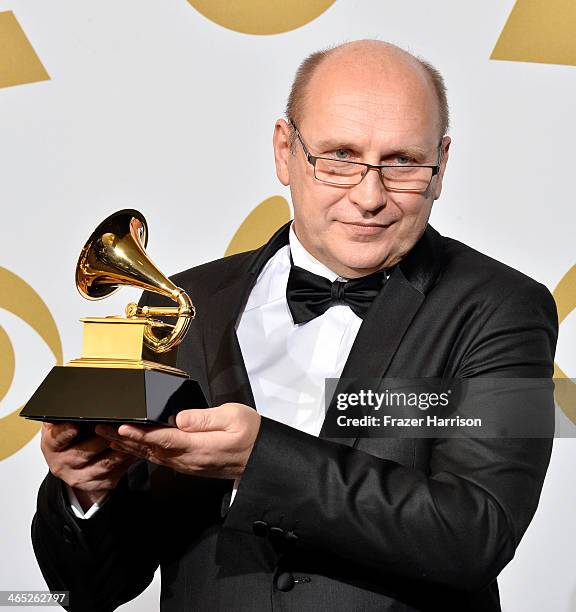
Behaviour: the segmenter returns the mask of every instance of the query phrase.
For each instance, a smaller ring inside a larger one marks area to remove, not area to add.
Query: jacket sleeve
[[[168,522],[163,518],[163,506],[151,492],[151,465],[144,461],[139,461],[131,467],[105,501],[101,508],[89,519],[77,519],[71,510],[63,482],[49,472],[41,485],[38,496],[37,509],[32,525],[32,542],[38,562],[49,589],[70,591],[69,610],[87,612],[112,610],[137,596],[149,585],[160,562],[161,550],[166,541],[160,539],[158,526]],[[145,293],[140,301],[141,305],[146,303],[151,295]]]
[[[134,598],[148,586],[159,563],[160,549],[157,530],[150,529],[152,512],[146,491],[148,476],[146,462],[141,461],[134,465],[94,516],[86,520],[75,518],[69,507],[63,482],[49,472],[39,489],[37,511],[32,522],[32,541],[37,559],[49,589],[70,591],[69,610],[94,611],[102,612],[113,610],[121,604]],[[156,514],[153,521],[158,522],[161,518]]]
[[[271,536],[271,527],[293,546],[333,555],[383,577],[390,574],[471,592],[480,590],[494,580],[511,558],[535,511],[551,453],[551,438],[438,438],[433,440],[428,473],[325,439],[315,437],[264,417],[234,502],[225,517],[224,527]],[[546,288],[533,282],[524,290],[512,293],[498,305],[461,359],[456,378],[487,377],[551,378],[557,333],[557,317],[554,301]]]

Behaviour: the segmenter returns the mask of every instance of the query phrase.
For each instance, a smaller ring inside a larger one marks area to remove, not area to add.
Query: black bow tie
[[[348,305],[356,315],[363,318],[372,302],[381,289],[386,280],[386,271],[381,270],[367,276],[346,281],[337,281],[332,282],[321,276],[317,275],[297,266],[292,265],[290,270],[286,293],[288,305],[295,323],[305,323],[321,315],[332,306],[340,304]]]

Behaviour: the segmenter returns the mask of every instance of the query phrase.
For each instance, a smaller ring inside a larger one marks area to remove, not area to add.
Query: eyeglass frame
[[[400,167],[398,165],[386,164],[379,164],[375,165],[364,162],[360,162],[345,160],[339,160],[332,158],[312,155],[305,144],[297,127],[291,119],[289,123],[295,131],[296,135],[302,146],[307,160],[314,168],[314,178],[323,183],[341,187],[354,187],[360,184],[371,169],[377,170],[385,189],[389,191],[425,193],[429,188],[433,178],[439,174],[442,157],[441,146],[442,148],[443,137],[438,146],[439,152],[438,163],[435,165],[400,165],[404,168],[432,168],[432,173],[428,185],[423,190],[390,188],[385,185],[382,170],[386,168]],[[316,177],[316,162],[318,159],[335,162],[333,161],[362,166],[366,168],[358,183],[347,184],[330,182]]]

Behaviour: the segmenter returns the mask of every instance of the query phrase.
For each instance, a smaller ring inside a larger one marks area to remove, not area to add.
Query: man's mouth
[[[378,228],[383,229],[381,228],[386,228],[393,224],[395,221],[391,220],[391,221],[385,223],[355,222],[351,221],[351,222],[342,221],[343,224],[355,227],[364,228],[374,228],[374,229]]]
[[[387,230],[393,222],[388,224],[368,222],[341,222],[346,227],[345,231],[351,239],[369,239],[380,238]]]

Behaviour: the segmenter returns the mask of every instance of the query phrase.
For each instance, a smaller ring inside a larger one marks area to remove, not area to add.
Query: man
[[[554,301],[542,285],[454,240],[443,238],[427,224],[433,203],[440,195],[449,152],[448,116],[442,79],[433,68],[390,44],[361,40],[309,57],[300,68],[288,103],[288,120],[275,123],[274,148],[278,178],[291,189],[295,218],[260,249],[200,266],[177,275],[175,281],[192,295],[199,314],[179,353],[179,366],[202,383],[212,408],[182,410],[173,429],[97,426],[98,436],[77,443],[72,425],[45,425],[41,444],[51,471],[41,487],[33,529],[35,551],[50,588],[70,590],[72,610],[111,610],[143,591],[159,564],[162,568],[162,610],[478,610],[500,610],[496,577],[511,558],[536,508],[551,449],[548,439],[446,438],[329,438],[323,419],[322,390],[325,377],[404,378],[551,377],[557,329]],[[302,302],[306,281],[329,298]],[[345,278],[352,288],[361,297],[346,301]]]

